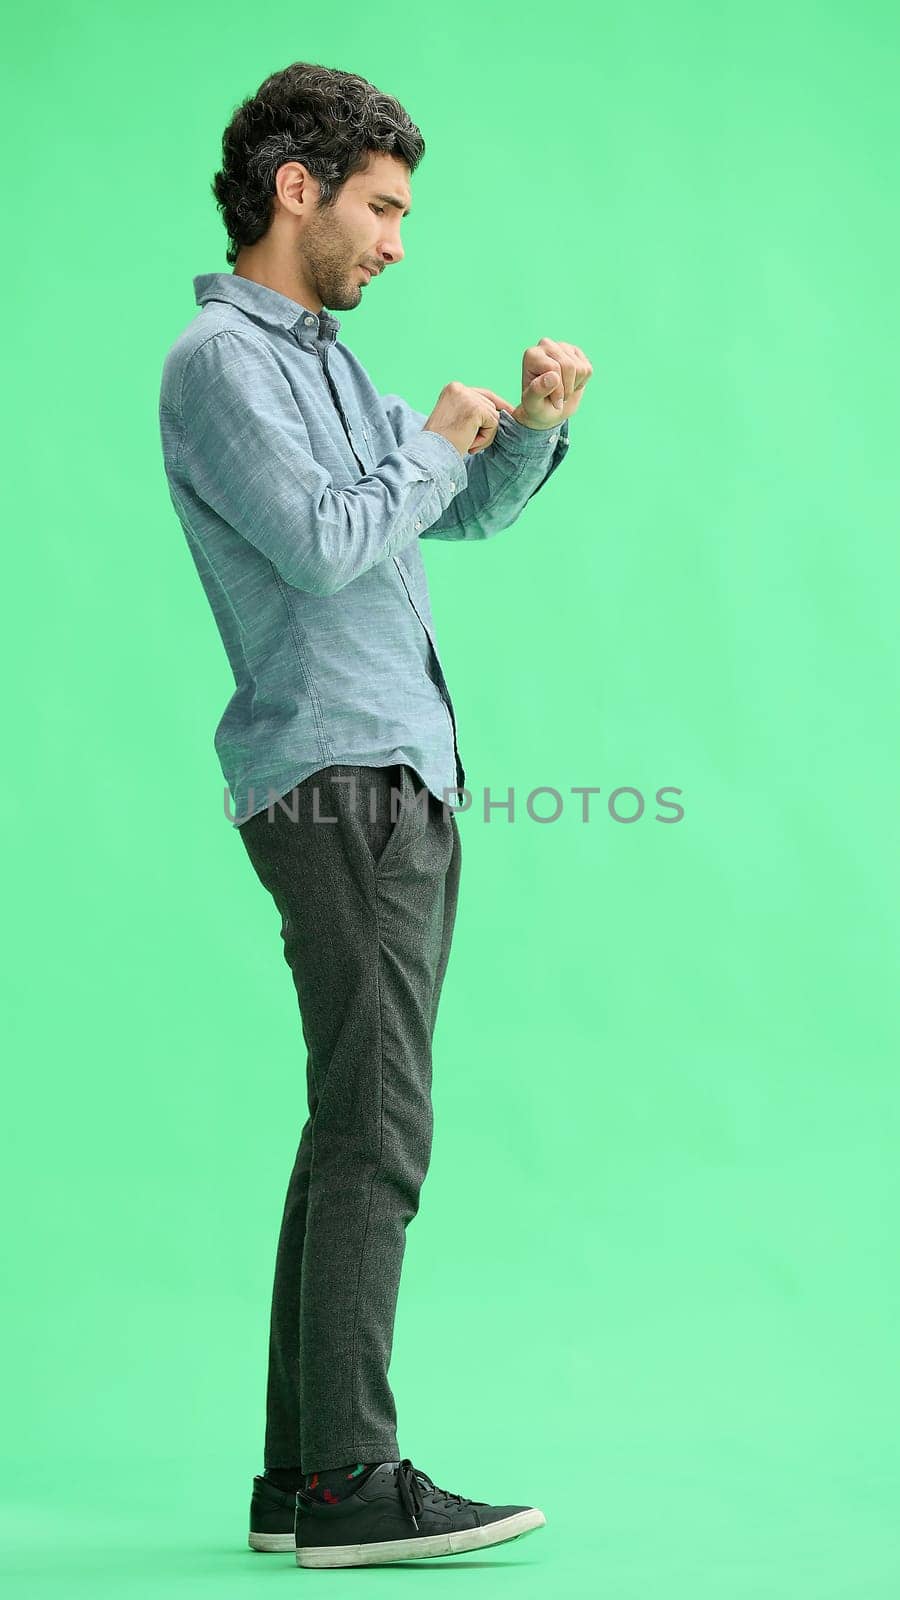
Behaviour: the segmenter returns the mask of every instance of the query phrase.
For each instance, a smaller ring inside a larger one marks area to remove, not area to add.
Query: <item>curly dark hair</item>
[[[236,109],[222,139],[222,166],[210,185],[228,233],[227,261],[234,266],[240,248],[257,242],[271,225],[277,169],[287,161],[301,161],[321,186],[318,208],[333,205],[345,180],[368,166],[370,151],[394,154],[413,171],[426,151],[423,136],[399,102],[356,74],[313,63],[297,62],[271,75]]]

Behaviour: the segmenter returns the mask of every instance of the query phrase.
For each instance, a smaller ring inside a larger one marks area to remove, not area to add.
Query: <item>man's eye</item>
[[[371,209],[380,215],[384,214],[386,208],[383,206],[378,206],[372,205]]]

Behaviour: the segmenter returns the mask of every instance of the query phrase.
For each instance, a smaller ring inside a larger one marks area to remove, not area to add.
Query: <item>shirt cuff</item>
[[[432,430],[422,429],[408,437],[402,448],[413,462],[427,471],[440,470],[446,475],[453,468],[452,478],[459,480],[461,474],[463,482],[466,476],[466,458],[451,441],[443,435]]]
[[[545,430],[533,429],[519,422],[506,410],[501,410],[494,445],[500,444],[502,448],[510,453],[522,455],[537,455],[542,453],[549,447],[555,446],[561,434],[567,436],[569,419],[565,418],[560,424]]]

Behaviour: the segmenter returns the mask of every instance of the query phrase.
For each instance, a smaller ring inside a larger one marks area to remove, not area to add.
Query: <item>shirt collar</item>
[[[196,303],[201,306],[210,301],[220,301],[235,305],[260,321],[287,329],[302,343],[334,343],[341,321],[324,309],[317,315],[297,301],[272,288],[232,272],[215,272],[193,276],[193,284]]]

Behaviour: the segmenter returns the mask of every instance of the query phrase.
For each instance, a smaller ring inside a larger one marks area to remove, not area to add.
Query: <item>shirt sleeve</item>
[[[177,463],[199,497],[271,562],[290,586],[326,596],[333,593],[419,536],[421,530],[440,516],[464,482],[465,458],[447,438],[432,432],[416,433],[380,460],[378,467],[347,488],[334,489],[330,473],[312,456],[303,420],[289,383],[272,351],[251,333],[221,329],[196,348],[186,362],[180,389],[181,446]]]
[[[501,411],[497,431],[490,446],[474,455],[462,455],[467,481],[452,500],[421,533],[419,537],[458,540],[484,539],[507,527],[516,519],[529,499],[541,488],[562,461],[569,448],[569,419],[548,430],[533,430],[516,421],[508,411]],[[399,447],[405,447],[428,418],[408,404],[401,396],[392,393],[380,397]]]

